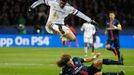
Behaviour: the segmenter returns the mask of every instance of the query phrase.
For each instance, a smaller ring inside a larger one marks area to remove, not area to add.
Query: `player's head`
[[[111,11],[110,13],[109,11],[109,18],[111,19],[115,19],[115,12]]]
[[[60,0],[60,7],[63,8],[64,8],[65,4],[66,6],[67,0]]]
[[[64,67],[66,65],[68,65],[66,64],[70,61],[71,57],[69,54],[63,54],[60,59],[61,60],[57,61],[57,66],[60,67]]]

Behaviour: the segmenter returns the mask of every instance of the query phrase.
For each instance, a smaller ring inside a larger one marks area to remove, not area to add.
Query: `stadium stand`
[[[117,14],[117,17],[120,21],[122,25],[130,28],[134,27],[133,24],[134,26],[134,10],[132,6],[134,5],[134,0],[74,0],[70,1],[70,4],[84,13],[94,19],[98,22],[101,28],[104,28],[105,26],[105,22],[108,17],[107,15],[108,11],[114,10]],[[48,17],[48,14],[49,12],[45,10],[49,10],[49,7],[45,5],[41,5],[37,8],[35,9],[33,13],[29,14],[27,11],[29,7],[35,0],[0,0],[0,24],[1,28],[6,25],[11,26],[17,25],[21,23],[25,24],[26,26],[41,25],[45,25],[46,21]],[[73,16],[69,16],[66,21],[69,22],[73,23],[75,25],[74,27],[80,28],[80,27],[84,21],[81,19]],[[78,20],[79,22],[79,23],[77,22]],[[69,17],[69,21],[68,19]]]

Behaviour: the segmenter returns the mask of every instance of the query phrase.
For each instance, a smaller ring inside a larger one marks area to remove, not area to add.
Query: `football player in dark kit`
[[[123,30],[122,29],[122,27],[120,23],[116,18],[115,20],[115,13],[113,12],[109,12],[109,18],[106,22],[106,29],[105,34],[108,34],[108,37],[106,45],[107,50],[112,51],[115,55],[116,57],[118,54],[118,60],[120,60],[120,53],[119,48],[120,50],[119,36],[119,31]]]
[[[94,62],[93,63],[91,66],[87,66],[82,63],[86,62],[90,62],[94,60],[100,56],[100,53],[96,53],[93,57],[83,58],[77,57],[73,57],[73,58],[68,54],[63,54],[60,59],[61,60],[57,61],[57,66],[62,68],[62,70],[60,74],[58,75],[124,75],[126,74],[122,71],[118,72],[101,72],[102,66],[103,64],[108,65],[123,65],[123,59],[119,60],[121,61],[116,61],[109,59],[98,59]]]

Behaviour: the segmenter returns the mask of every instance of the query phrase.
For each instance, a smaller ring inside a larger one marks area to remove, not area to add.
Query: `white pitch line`
[[[42,66],[46,64],[37,64],[25,63],[0,63],[0,66],[8,65],[6,66],[10,65],[8,66],[18,66],[16,65],[20,66],[18,65],[23,65],[26,66],[24,65],[29,66],[35,65],[33,66],[40,65]]]
[[[134,68],[134,66],[108,66],[111,67],[117,67],[128,68]]]
[[[0,63],[0,66],[22,66],[20,65],[27,66],[37,66],[50,65],[57,65],[55,64],[40,64],[36,63],[38,64],[34,63],[36,64],[32,63],[34,64],[30,63]],[[114,65],[110,66],[112,65],[107,65],[108,67],[117,67],[130,68],[134,68],[134,65],[130,66],[124,66],[118,65]],[[106,65],[105,65],[105,66],[106,66]]]

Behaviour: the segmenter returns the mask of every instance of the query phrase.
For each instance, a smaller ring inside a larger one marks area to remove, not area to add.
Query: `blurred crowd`
[[[108,17],[108,12],[111,11],[111,10],[116,12],[117,16],[117,17],[124,26],[133,26],[134,24],[134,10],[133,6],[134,4],[134,0],[70,0],[69,3],[76,8],[81,11],[85,14],[89,16],[93,19],[94,19],[99,23],[101,27],[103,27],[105,26],[105,22]],[[30,25],[45,25],[48,17],[49,11],[49,7],[45,5],[41,5],[35,9],[33,13],[29,14],[28,11],[28,9],[32,3],[36,1],[37,0],[0,0],[0,25],[15,25],[19,24]],[[74,16],[69,16],[66,20],[67,22],[71,22],[69,24],[79,27],[84,21],[81,19]],[[78,22],[79,20],[79,24]]]

